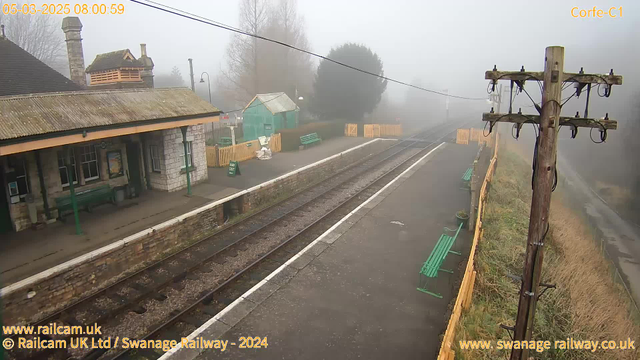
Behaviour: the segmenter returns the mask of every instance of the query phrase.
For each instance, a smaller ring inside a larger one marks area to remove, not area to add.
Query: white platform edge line
[[[255,285],[217,314],[187,336],[187,339],[193,340],[234,307],[243,301],[250,295],[257,290],[305,253],[312,247],[333,231],[359,210],[375,198],[405,174],[419,164],[432,153],[446,143],[443,142],[430,151],[392,180],[382,188],[341,219],[317,238],[282,265],[276,269],[264,279]],[[182,348],[181,342],[161,356],[158,360],[167,360]]]
[[[140,239],[151,233],[180,222],[188,218],[226,202],[296,174],[309,168],[314,167],[377,141],[394,140],[396,139],[387,139],[377,138],[372,140],[300,168],[255,186],[248,189],[242,190],[222,199],[213,202],[148,228],[126,237],[120,240],[60,264],[0,289],[0,298],[4,297],[29,285],[62,272],[79,264],[97,257],[104,253],[118,248],[123,247]]]

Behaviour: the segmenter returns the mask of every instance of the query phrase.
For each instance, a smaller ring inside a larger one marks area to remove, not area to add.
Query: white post
[[[233,126],[228,126],[230,130],[231,134],[232,142],[232,146],[235,145],[236,145],[235,132],[235,127]]]

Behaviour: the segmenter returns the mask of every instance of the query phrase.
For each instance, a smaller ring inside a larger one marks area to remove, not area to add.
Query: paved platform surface
[[[299,151],[276,153],[272,159],[264,161],[256,159],[241,162],[240,165],[242,175],[234,178],[227,176],[227,168],[209,168],[209,179],[215,179],[215,184],[229,188],[246,189],[268,180],[279,176],[348,149],[372,140],[367,138],[357,137],[341,137],[325,140],[323,140],[321,144],[312,146],[307,149]]]
[[[242,359],[249,358],[272,359],[434,359],[439,349],[439,335],[444,332],[448,319],[448,304],[454,298],[466,257],[448,255],[443,268],[454,269],[455,275],[441,274],[433,289],[445,297],[439,299],[417,291],[418,271],[431,252],[444,227],[455,227],[455,211],[469,208],[470,192],[462,189],[461,176],[474,160],[478,146],[447,143],[434,152],[415,168],[339,225],[281,272],[212,323],[198,336],[228,340],[237,346],[229,345],[226,351],[210,350],[199,354],[183,349],[173,354],[171,359]],[[268,337],[267,349],[238,349],[240,336]],[[472,234],[463,229],[454,248],[466,254],[469,250]]]
[[[212,201],[218,200],[261,183],[371,140],[371,139],[341,137],[324,141],[319,145],[301,151],[277,153],[268,162],[255,159],[241,162],[242,175],[234,178],[227,177],[225,168],[209,168],[209,179],[205,182],[192,187],[193,196],[187,198],[185,190],[169,193],[158,191],[145,191],[139,198],[127,200],[118,206],[106,204],[95,208],[92,213],[80,212],[80,219],[83,235],[75,235],[75,228],[72,216],[67,216],[66,223],[57,222],[37,231],[27,230],[17,233],[3,234],[0,243],[0,283],[5,286],[25,278],[135,233],[192,210]]]

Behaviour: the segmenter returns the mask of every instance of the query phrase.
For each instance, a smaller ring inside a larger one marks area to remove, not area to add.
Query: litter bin
[[[120,203],[124,201],[125,197],[125,189],[121,187],[115,190],[115,199],[116,203]]]
[[[25,197],[25,202],[26,200],[29,215],[31,223],[36,224],[38,220],[37,217],[37,212],[36,205],[34,201],[34,197],[33,194],[27,194]]]

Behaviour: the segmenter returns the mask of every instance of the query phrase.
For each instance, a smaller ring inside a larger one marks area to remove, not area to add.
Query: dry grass
[[[633,197],[630,189],[607,183],[600,181],[596,181],[595,185],[596,191],[607,203],[616,208],[625,208],[630,207]]]
[[[552,206],[552,221],[554,245],[558,248],[564,261],[559,262],[554,268],[554,280],[563,286],[567,288],[571,302],[570,306],[572,315],[567,332],[567,337],[595,340],[623,340],[629,337],[633,340],[639,339],[640,331],[629,315],[630,306],[627,295],[622,285],[613,281],[608,261],[601,255],[600,250],[581,218],[577,216],[559,201],[553,201]],[[592,358],[635,359],[638,354],[629,350],[623,351],[596,352]]]
[[[569,338],[591,340],[614,340],[639,339],[640,327],[629,317],[630,302],[623,288],[613,280],[608,262],[603,258],[596,243],[581,218],[559,201],[554,201],[552,205],[552,221],[545,248],[543,282],[556,284],[558,289],[547,291],[538,303],[534,335],[534,340],[563,340]],[[530,167],[523,159],[521,153],[504,151],[500,154],[497,171],[492,184],[484,217],[484,236],[479,244],[477,256],[477,275],[472,307],[462,316],[456,332],[456,345],[458,340],[510,340],[508,333],[500,328],[500,324],[513,325],[517,308],[519,285],[507,277],[508,274],[521,275],[523,262],[531,196],[530,179]],[[537,359],[637,359],[639,354],[634,351],[598,351],[594,353],[584,350],[552,350],[541,352],[531,352],[530,356]],[[456,351],[459,359],[506,359],[509,353],[504,350],[490,350]]]

